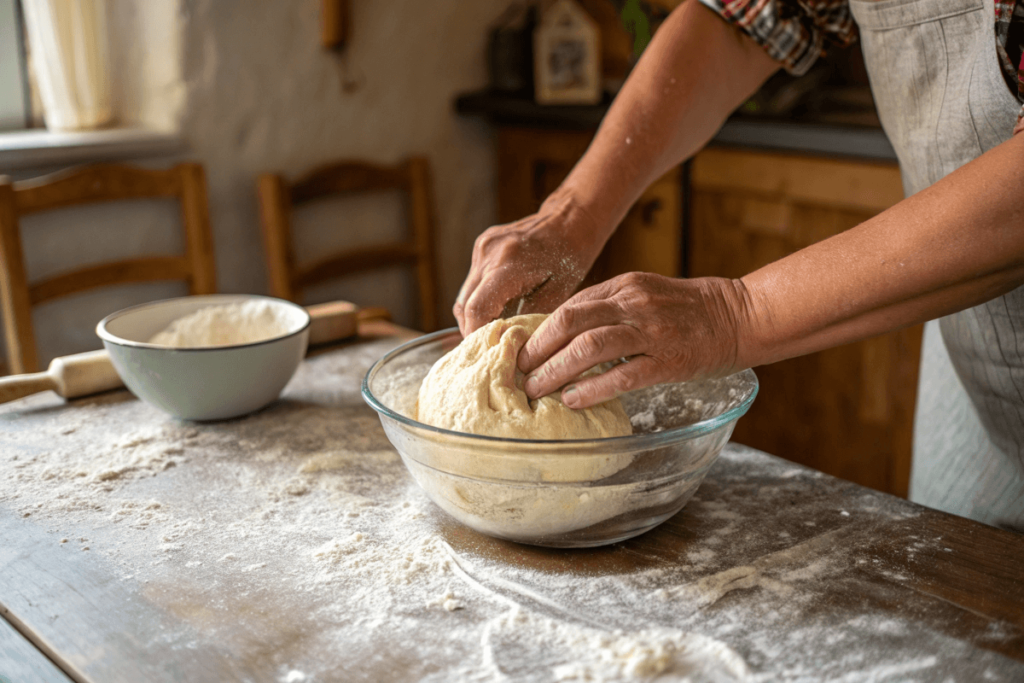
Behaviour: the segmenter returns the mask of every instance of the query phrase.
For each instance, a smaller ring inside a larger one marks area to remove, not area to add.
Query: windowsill
[[[184,140],[177,134],[137,128],[118,128],[91,131],[53,132],[42,129],[0,132],[0,173],[19,169],[48,167],[145,157],[151,157],[175,154],[185,150]]]

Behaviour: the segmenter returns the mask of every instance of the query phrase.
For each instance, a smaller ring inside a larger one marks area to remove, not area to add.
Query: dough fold
[[[423,381],[419,391],[417,419],[426,424],[459,432],[516,439],[569,440],[605,438],[632,434],[630,421],[618,398],[584,410],[574,410],[564,405],[557,394],[530,401],[522,388],[524,376],[517,368],[517,357],[522,347],[548,315],[544,314],[528,314],[494,321],[472,333],[455,348],[435,363]]]

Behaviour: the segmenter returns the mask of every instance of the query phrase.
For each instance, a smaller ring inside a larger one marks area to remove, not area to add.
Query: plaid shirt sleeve
[[[772,58],[780,62],[787,71],[795,75],[806,73],[816,60],[831,45],[847,46],[857,39],[857,30],[850,11],[847,0],[699,0],[706,6],[740,29],[761,45]]]

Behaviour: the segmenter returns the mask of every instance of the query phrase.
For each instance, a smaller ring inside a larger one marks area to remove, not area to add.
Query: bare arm
[[[690,0],[676,9],[662,25],[612,105],[588,151],[567,178],[560,191],[569,191],[594,214],[605,217],[604,229],[610,234],[640,195],[656,179],[704,147],[736,107],[760,87],[779,67],[755,42],[700,3]]]
[[[1017,135],[930,187],[855,228],[784,258],[741,279],[750,303],[738,351],[739,363],[746,365],[763,364],[831,347],[946,315],[984,302],[1024,284],[1024,136]]]
[[[520,367],[529,373],[526,390],[533,398],[554,391],[596,363],[627,356],[634,359],[601,376],[571,384],[562,394],[567,405],[584,408],[639,386],[726,373],[824,349],[945,315],[986,301],[1024,284],[1024,136],[1016,136],[930,187],[855,228],[786,257],[739,280],[715,278],[684,280],[629,274],[584,291],[562,306],[533,336],[520,356]]]
[[[674,11],[658,31],[612,105],[590,147],[558,190],[547,200],[538,213],[511,224],[491,228],[479,237],[474,248],[473,264],[453,309],[463,333],[468,333],[499,316],[509,301],[529,295],[524,311],[551,311],[568,297],[586,274],[605,242],[646,187],[673,166],[695,153],[713,136],[729,114],[779,67],[757,44],[695,0],[688,0]]]

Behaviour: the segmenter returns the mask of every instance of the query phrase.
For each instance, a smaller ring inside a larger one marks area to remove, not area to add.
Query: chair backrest
[[[205,175],[201,164],[184,163],[165,170],[151,170],[111,164],[82,167],[18,183],[0,176],[0,298],[9,366],[12,373],[35,372],[38,364],[31,312],[31,306],[56,298],[102,286],[124,283],[166,280],[186,280],[192,294],[214,293],[216,288],[212,236],[209,223]],[[177,200],[180,206],[185,239],[185,254],[174,256],[148,256],[84,267],[29,284],[27,280],[20,234],[20,216],[77,205],[142,198],[167,198]]]
[[[433,331],[437,326],[437,287],[433,248],[433,212],[429,163],[425,158],[413,157],[396,166],[390,167],[355,161],[339,162],[316,168],[291,184],[275,173],[260,176],[258,186],[264,243],[269,272],[271,294],[297,303],[304,288],[326,280],[399,264],[409,264],[415,267],[419,294],[420,324],[423,331]],[[345,250],[302,266],[296,263],[291,233],[291,215],[293,207],[308,201],[329,196],[382,191],[397,190],[408,195],[409,239]]]

